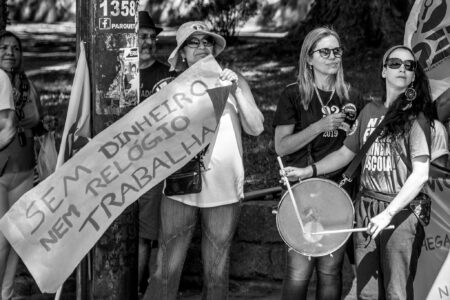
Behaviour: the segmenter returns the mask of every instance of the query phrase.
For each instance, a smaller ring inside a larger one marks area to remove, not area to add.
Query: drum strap
[[[351,182],[353,177],[366,153],[370,147],[379,135],[384,127],[388,122],[385,117],[371,134],[363,145],[358,152],[350,164],[347,168],[342,175],[343,177],[344,183],[347,181]],[[342,182],[341,185],[343,184]]]

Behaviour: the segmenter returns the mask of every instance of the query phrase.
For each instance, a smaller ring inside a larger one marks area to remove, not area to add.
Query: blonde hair
[[[308,63],[308,58],[312,55],[311,53],[319,41],[325,37],[332,36],[336,38],[341,45],[340,39],[336,31],[327,27],[319,27],[309,32],[305,38],[302,45],[299,57],[299,73],[297,78],[301,99],[301,103],[306,111],[307,110],[314,94],[314,73],[312,68]],[[333,81],[335,91],[341,101],[350,99],[348,94],[349,86],[345,81],[343,72],[342,61],[339,66],[338,71]]]

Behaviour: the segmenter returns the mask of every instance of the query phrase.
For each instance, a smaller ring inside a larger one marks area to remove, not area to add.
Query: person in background
[[[138,278],[139,286],[145,291],[147,280],[152,268],[150,259],[152,249],[157,247],[158,234],[160,219],[160,205],[164,183],[165,182],[161,182],[141,196],[138,201],[139,205],[139,239]],[[155,56],[157,35],[162,31],[162,28],[156,27],[148,12],[144,11],[139,11],[139,29],[138,34],[139,56],[140,88],[140,101],[143,101],[151,95],[157,83],[170,77],[169,66],[157,60]]]
[[[368,229],[355,235],[355,249],[357,268],[357,299],[414,299],[413,281],[417,270],[418,260],[425,235],[423,226],[429,221],[430,199],[422,190],[428,179],[430,159],[446,153],[445,139],[435,139],[431,146],[445,150],[433,156],[433,152],[440,152],[435,148],[430,150],[419,120],[425,120],[428,126],[433,127],[437,116],[435,107],[431,100],[429,82],[422,68],[417,62],[411,49],[400,44],[387,50],[382,59],[381,75],[384,95],[381,100],[367,104],[357,119],[357,127],[346,139],[342,147],[311,166],[303,168],[287,167],[283,170],[287,176],[298,179],[310,177],[314,171],[318,174],[327,173],[340,168],[350,162],[376,127],[385,119],[382,130],[368,150],[362,163],[361,191],[355,205],[357,227]],[[392,230],[383,230],[390,224],[396,227]]]
[[[9,31],[1,31],[0,36],[0,68],[6,73],[7,77],[1,76],[2,86],[9,85],[5,82],[6,78],[11,82],[14,107],[14,122],[16,129],[11,142],[0,151],[0,162],[3,162],[1,168],[2,172],[0,178],[0,218],[4,215],[8,210],[23,194],[33,187],[34,168],[36,160],[34,152],[34,129],[41,124],[41,109],[39,96],[34,86],[24,73],[22,63],[23,55],[21,43],[18,37]],[[14,279],[18,261],[18,256],[0,232],[0,276],[2,300],[12,299]],[[0,99],[2,108],[9,100],[6,94],[5,98]]]
[[[229,96],[216,133],[216,139],[209,146],[205,155],[206,169],[202,174],[202,192],[171,196],[164,196],[161,206],[161,222],[157,260],[157,269],[150,278],[149,285],[144,296],[144,300],[176,300],[181,274],[189,245],[193,235],[197,219],[201,219],[202,237],[201,245],[203,268],[203,299],[216,300],[228,299],[228,273],[230,246],[238,222],[243,194],[244,171],[242,157],[241,126],[247,134],[258,136],[263,130],[263,116],[257,107],[249,86],[242,75],[229,69],[223,69],[218,79],[218,84],[228,85],[233,81],[237,87]],[[212,55],[217,56],[224,50],[226,43],[223,37],[210,31],[203,21],[191,21],[181,25],[176,34],[177,45],[168,59],[172,70],[183,72],[205,57]]]
[[[299,73],[296,82],[286,86],[279,100],[273,124],[275,128],[275,149],[278,155],[282,157],[286,165],[305,167],[312,162],[320,160],[328,154],[340,148],[364,103],[360,93],[344,81],[342,61],[343,51],[338,34],[332,29],[325,27],[320,27],[311,31],[305,38],[300,51],[299,62]],[[341,299],[342,287],[342,268],[346,245],[344,245],[330,255],[315,257],[308,257],[298,253],[292,249],[287,250],[287,263],[282,292],[282,299],[306,299],[310,280],[315,268],[317,277],[316,299]],[[326,176],[321,176],[339,183],[343,170],[339,169],[334,172],[327,172]]]
[[[11,83],[7,74],[0,68],[0,151],[4,148],[11,142],[14,137],[16,133],[16,129],[14,120],[15,118],[14,104],[13,95],[13,91]],[[0,161],[0,175],[2,174],[6,161]]]

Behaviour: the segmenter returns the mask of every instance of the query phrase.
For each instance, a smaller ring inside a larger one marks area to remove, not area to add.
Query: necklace
[[[317,87],[318,86],[314,85],[314,88],[319,101],[322,107],[322,108],[328,105],[328,104],[332,99],[334,95],[335,91],[335,89],[333,89],[331,94],[327,102],[324,104]]]

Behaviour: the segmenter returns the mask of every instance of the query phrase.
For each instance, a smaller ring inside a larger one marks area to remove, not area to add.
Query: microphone
[[[345,113],[345,118],[344,122],[348,124],[351,127],[354,123],[356,119],[357,115],[357,110],[356,106],[352,103],[348,103],[344,105],[343,105],[341,109],[342,112]]]

